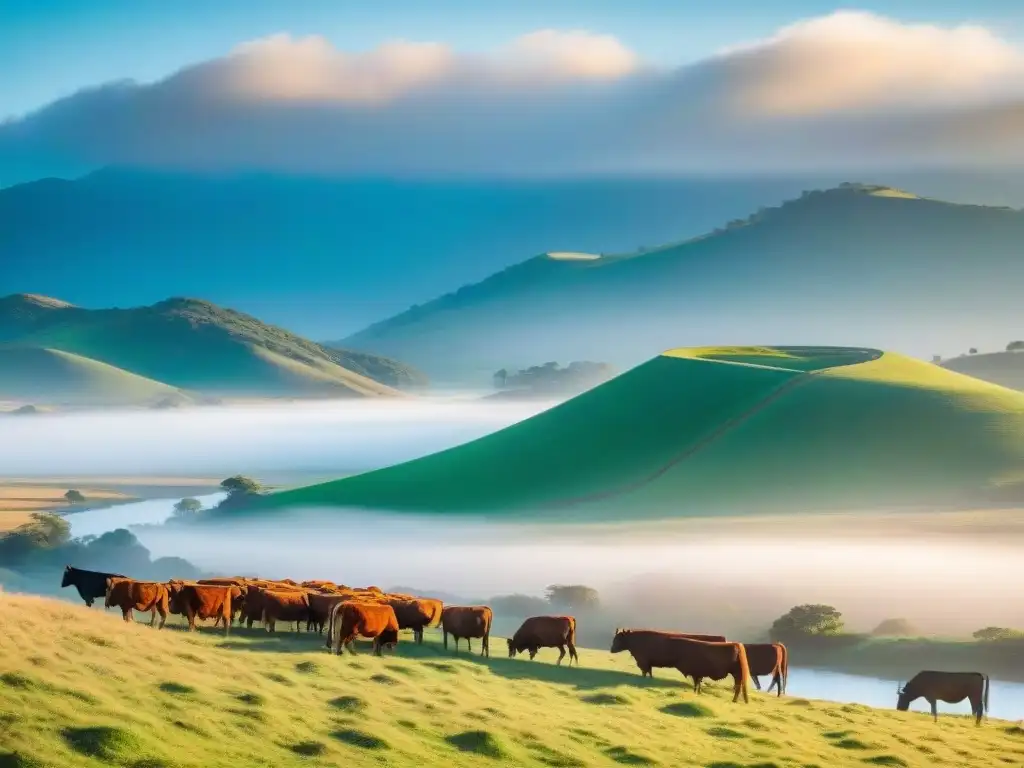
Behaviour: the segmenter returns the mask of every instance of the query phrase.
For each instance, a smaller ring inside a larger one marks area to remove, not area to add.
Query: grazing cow
[[[158,613],[160,617],[159,629],[164,627],[169,609],[169,593],[167,584],[152,582],[143,582],[121,577],[112,577],[109,582],[105,603],[105,607],[118,606],[122,611],[124,621],[129,622],[133,621],[133,610],[151,613],[150,627],[154,625]]]
[[[385,603],[373,603],[358,601],[349,601],[337,604],[332,611],[330,619],[331,630],[328,638],[335,655],[341,655],[343,647],[348,649],[350,653],[355,653],[353,642],[357,636],[373,639],[373,655],[382,656],[382,647],[386,645],[392,648],[398,643],[399,624],[393,608]]]
[[[295,631],[299,631],[300,622],[308,622],[310,614],[308,593],[301,591],[273,591],[269,590],[263,592],[263,601],[261,618],[267,632],[275,632],[276,621],[295,622]]]
[[[788,651],[782,643],[761,643],[757,644],[744,644],[750,670],[750,674],[757,690],[761,690],[759,675],[771,675],[771,682],[767,690],[770,694],[772,688],[777,687],[777,695],[781,696],[785,691],[788,680]]]
[[[646,629],[616,629],[614,645],[621,634],[633,645],[637,647],[639,655],[633,652],[631,647],[623,647],[618,650],[630,650],[643,676],[653,676],[653,668],[676,668],[672,655],[667,650],[669,646],[665,645],[662,641],[668,638],[675,638],[713,642],[726,642],[724,636],[689,633],[683,633]]]
[[[692,678],[695,692],[701,693],[703,679],[721,680],[731,675],[734,681],[734,703],[742,693],[745,702],[749,702],[748,689],[749,667],[743,644],[732,642],[711,642],[686,638],[675,635],[647,630],[633,630],[625,629],[616,631],[610,650],[612,654],[628,650],[641,670],[642,676],[653,675],[651,670],[655,667],[675,667],[681,674]]]
[[[529,657],[532,661],[541,647],[558,648],[560,653],[557,663],[559,666],[566,654],[567,646],[570,658],[569,666],[575,658],[578,667],[579,661],[575,645],[576,627],[575,617],[570,616],[539,616],[526,619],[512,637],[507,640],[510,659],[523,650],[529,650]]]
[[[489,606],[449,606],[443,608],[441,618],[444,648],[448,649],[448,634],[453,635],[455,642],[455,649],[457,653],[459,639],[464,637],[467,641],[467,648],[471,653],[471,638],[482,638],[482,646],[481,655],[489,657],[489,634],[494,614]]]
[[[120,574],[100,572],[80,569],[67,565],[64,570],[61,587],[75,586],[77,590],[87,607],[91,607],[96,599],[106,597],[108,580],[112,578],[127,578]]]
[[[898,697],[897,710],[906,712],[912,702],[923,697],[929,702],[934,719],[937,723],[937,702],[958,703],[966,699],[970,701],[972,712],[976,719],[976,725],[980,725],[989,707],[989,676],[981,673],[967,672],[921,671],[902,688],[897,685]]]
[[[412,629],[416,644],[422,644],[424,628],[434,626],[440,621],[444,607],[442,601],[425,598],[410,598],[394,596],[389,596],[386,601],[393,609],[399,622],[400,629]]]
[[[242,587],[230,585],[189,584],[182,582],[171,582],[168,586],[171,612],[187,616],[189,631],[195,631],[197,618],[203,620],[213,618],[217,620],[216,627],[223,621],[225,628],[225,635],[229,634],[233,613],[233,604],[241,601],[243,594]]]

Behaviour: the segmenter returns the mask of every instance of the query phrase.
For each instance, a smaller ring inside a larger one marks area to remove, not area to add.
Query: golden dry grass
[[[394,656],[329,656],[318,638],[287,633],[236,632],[229,640],[209,629],[195,635],[124,624],[110,614],[40,598],[0,594],[0,766],[129,766],[133,768],[247,766],[587,766],[656,765],[713,768],[786,768],[790,766],[1014,766],[1024,764],[1024,729],[993,719],[978,728],[966,717],[944,716],[936,726],[927,715],[753,693],[750,705],[732,704],[722,683],[698,698],[669,673],[644,682],[628,657],[581,650],[582,668],[555,668],[549,651],[534,661],[504,659],[502,641],[492,639],[492,660],[448,652],[431,640],[420,648],[403,641]]]

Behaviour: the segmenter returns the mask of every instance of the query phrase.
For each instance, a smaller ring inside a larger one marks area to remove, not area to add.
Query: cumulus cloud
[[[83,91],[0,127],[0,170],[5,158],[64,158],[79,164],[135,164],[190,169],[254,168],[298,172],[412,174],[781,171],[1020,164],[1024,157],[1024,52],[983,27],[907,24],[866,13],[842,12],[789,25],[767,39],[728,48],[705,60],[677,69],[653,69],[614,37],[578,31],[539,30],[488,53],[468,55],[436,42],[389,41],[367,52],[340,51],[324,38],[277,35],[238,46],[224,57],[194,65],[154,84],[115,83]]]

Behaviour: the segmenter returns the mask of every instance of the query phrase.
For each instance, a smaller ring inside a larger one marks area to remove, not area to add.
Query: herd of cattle
[[[489,606],[444,606],[441,600],[381,591],[378,587],[353,588],[324,581],[269,580],[239,577],[205,579],[194,581],[143,582],[118,574],[77,569],[69,565],[64,570],[61,588],[74,586],[88,607],[102,597],[105,608],[120,607],[125,622],[133,621],[133,611],[151,612],[151,627],[160,616],[159,628],[163,628],[168,614],[185,616],[190,631],[195,630],[197,620],[213,620],[228,633],[235,620],[250,628],[259,621],[269,633],[275,631],[277,622],[293,623],[296,631],[326,633],[326,648],[340,655],[345,647],[352,653],[356,637],[372,640],[375,656],[397,645],[399,630],[411,630],[416,643],[422,643],[425,628],[440,626],[446,650],[450,634],[454,639],[456,652],[462,638],[471,652],[473,639],[480,639],[482,655],[489,657],[489,637],[494,614]],[[781,697],[788,685],[789,652],[782,643],[744,643],[728,641],[724,636],[641,629],[616,629],[610,649],[611,653],[629,652],[644,676],[653,676],[653,668],[673,668],[693,680],[694,692],[701,693],[703,680],[733,679],[733,703],[741,697],[748,702],[748,679],[761,691],[759,676],[770,675],[769,693],[774,688]],[[988,708],[989,677],[976,673],[925,672],[917,674],[899,692],[897,708],[905,711],[913,700],[925,697],[937,719],[936,701],[955,703],[969,699],[978,724]],[[558,665],[567,654],[579,664],[576,648],[576,622],[573,616],[539,616],[526,619],[507,642],[509,658],[527,650],[532,661],[540,648],[559,648]]]

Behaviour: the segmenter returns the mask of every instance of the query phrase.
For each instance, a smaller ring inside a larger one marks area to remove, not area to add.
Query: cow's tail
[[[576,659],[577,667],[579,664],[578,656],[576,654],[576,622],[575,617],[569,617],[569,626],[568,643],[573,655]],[[570,665],[572,661],[572,656],[570,659]]]
[[[788,685],[788,674],[789,660],[788,649],[784,644],[780,643],[780,646],[782,650],[782,693],[786,692]]]
[[[983,694],[982,713],[987,714],[989,707],[989,696],[990,680],[989,675],[985,674],[983,678],[984,689]]]
[[[738,653],[737,652],[738,672],[738,676],[735,694],[734,695],[734,702],[742,694],[745,703],[749,703],[749,691],[750,669],[745,647],[742,643],[737,643]]]

